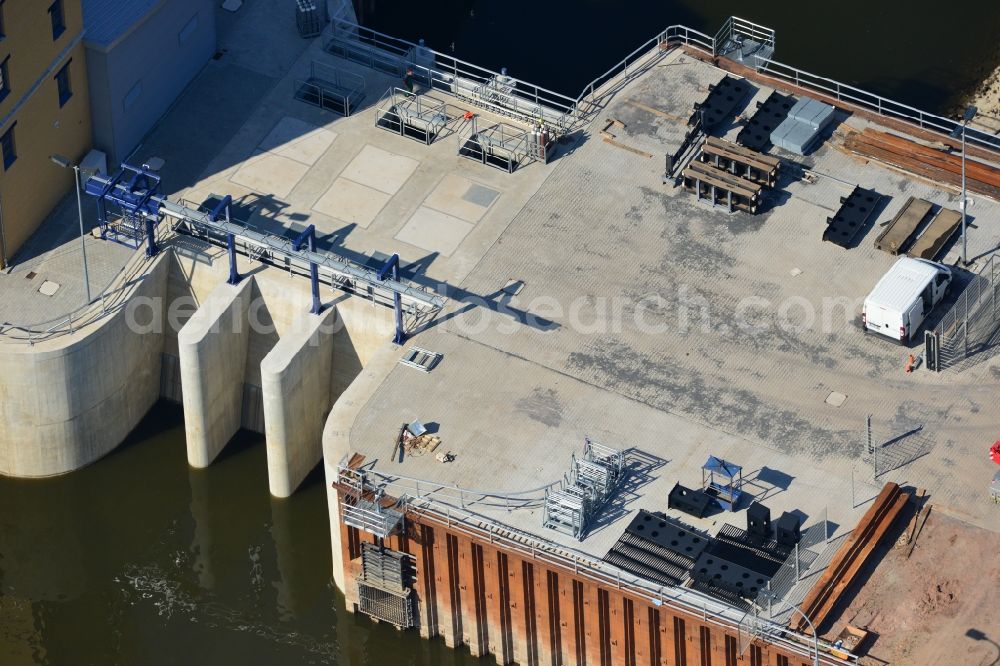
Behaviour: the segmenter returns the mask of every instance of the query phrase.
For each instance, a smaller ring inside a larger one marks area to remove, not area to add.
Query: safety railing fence
[[[787,619],[782,602],[790,602],[789,595],[799,582],[813,572],[813,565],[822,561],[820,556],[830,543],[830,531],[825,507],[817,521],[801,532],[799,540],[766,586],[760,590],[754,603],[761,609],[760,616],[781,622]]]
[[[586,111],[602,93],[602,87],[615,83],[616,79],[628,77],[665,47],[680,44],[695,48],[712,57],[718,56],[721,45],[716,37],[682,25],[672,25],[645,42],[615,65],[586,85],[576,99],[518,80],[517,96],[558,110],[566,116],[562,125],[569,127],[588,118]],[[883,117],[904,121],[923,129],[946,135],[958,126],[958,122],[832,79],[814,74],[767,57],[761,60],[761,72],[802,89],[827,96],[835,100],[862,108]],[[408,58],[412,60],[418,48],[433,54],[435,61],[434,68],[457,77],[464,77],[484,83],[495,77],[497,73],[415,44],[360,26],[341,15],[333,18],[335,32],[395,55],[403,66]],[[774,45],[774,30],[739,17],[729,17],[717,35],[737,34]],[[970,127],[966,137],[969,144],[1000,152],[1000,137]],[[425,72],[432,85],[434,77]]]
[[[63,335],[73,334],[78,330],[122,309],[138,284],[148,277],[148,270],[153,260],[140,248],[128,259],[126,263],[112,278],[106,287],[93,297],[91,302],[82,305],[61,316],[35,323],[18,323],[6,322],[0,323],[0,342],[24,343],[31,345]],[[158,229],[154,232],[157,243],[163,242],[163,232]]]
[[[313,61],[310,65],[310,76],[306,79],[296,79],[293,84],[295,97],[310,104],[348,116],[365,97],[365,79],[360,75],[342,70],[323,63]]]
[[[555,109],[565,115],[561,125],[571,127],[588,118],[587,110],[591,108],[595,99],[603,94],[602,89],[640,69],[667,46],[682,44],[699,50],[711,57],[718,57],[721,46],[715,37],[683,25],[672,25],[645,42],[615,65],[586,85],[576,99],[519,80],[515,94],[520,98]],[[922,129],[946,135],[959,125],[958,121],[927,112],[912,106],[780,62],[769,57],[762,60],[761,71],[771,77],[795,86],[866,110],[882,117],[904,121]],[[404,72],[406,62],[414,60],[418,48],[434,55],[433,70],[484,83],[496,77],[497,73],[433,50],[365,28],[341,16],[334,16],[335,33],[397,58],[398,64],[394,71]],[[774,44],[774,30],[738,17],[731,17],[719,32],[736,33]],[[1000,152],[1000,137],[970,127],[966,136],[968,144]],[[435,85],[435,76],[425,68],[422,73],[430,85]]]
[[[524,163],[534,158],[530,139],[535,135],[520,128],[503,123],[485,124],[474,121],[461,128],[458,134],[458,154],[511,173]]]
[[[390,474],[367,469],[364,473],[365,484],[376,485],[384,490],[386,494],[396,497],[407,497],[409,502],[414,499],[441,501],[455,504],[466,509],[477,508],[490,510],[501,509],[508,511],[524,508],[535,508],[543,505],[546,490],[558,484],[558,481],[535,488],[515,492],[464,488],[455,485],[429,481],[398,474]],[[343,483],[347,484],[348,479],[357,475],[346,467],[346,461],[342,461],[339,470]]]
[[[450,119],[447,102],[426,94],[412,94],[405,90],[393,87],[388,89],[376,106],[375,125],[401,135],[420,140],[429,145],[446,127]]]
[[[993,254],[971,279],[954,304],[933,330],[927,332],[925,340],[925,351],[928,369],[938,371],[957,366],[973,356],[985,357],[985,352],[1000,348],[1000,279],[1000,255]]]
[[[432,87],[447,89],[459,79],[475,82],[476,87],[487,84],[504,75],[476,65],[438,51],[361,26],[348,18],[345,11],[335,15],[332,20],[334,36],[327,46],[327,51],[367,64],[391,74],[401,76],[405,73],[407,67],[413,67],[415,78]],[[532,109],[546,108],[554,110],[560,115],[573,116],[575,109],[576,99],[518,79],[515,86],[507,93],[510,104],[527,113]]]
[[[715,47],[714,55],[723,55],[723,50],[728,40],[749,39],[759,44],[773,48],[775,43],[775,31],[770,28],[736,16],[730,16],[716,34],[714,39]]]

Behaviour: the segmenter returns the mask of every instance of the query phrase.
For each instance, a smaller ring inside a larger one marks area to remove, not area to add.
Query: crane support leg
[[[395,330],[394,343],[400,345],[404,343],[407,337],[403,326],[401,297],[399,293],[394,293],[393,299],[394,307]],[[378,280],[384,280],[388,275],[397,282],[399,279],[399,255],[394,253],[378,271],[377,276]]]
[[[147,241],[146,254],[147,257],[153,257],[158,253],[159,249],[155,240],[155,220],[146,217],[145,224]]]
[[[226,237],[229,263],[229,275],[227,283],[233,285],[238,284],[242,277],[239,273],[237,267],[237,262],[235,238],[235,234],[231,233],[227,233]],[[224,213],[226,223],[230,223],[230,206],[232,202],[232,197],[227,195],[210,211],[209,215],[212,221],[219,221],[220,216]]]
[[[235,238],[234,234],[230,233],[227,236],[227,245],[229,261],[229,275],[227,283],[231,285],[235,285],[239,283],[241,277],[237,269],[236,249]]]
[[[309,262],[312,297],[312,306],[310,312],[313,314],[320,314],[322,310],[322,305],[319,294],[319,284],[318,267],[315,262]],[[305,243],[309,252],[315,253],[315,225],[310,224],[293,242],[293,250],[299,251]]]

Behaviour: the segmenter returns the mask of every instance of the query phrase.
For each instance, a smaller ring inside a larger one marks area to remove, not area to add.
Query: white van
[[[862,312],[862,325],[865,333],[872,331],[886,336],[903,344],[907,344],[930,312],[943,298],[952,281],[952,273],[948,267],[928,260],[916,258],[900,258],[880,280],[865,300]]]

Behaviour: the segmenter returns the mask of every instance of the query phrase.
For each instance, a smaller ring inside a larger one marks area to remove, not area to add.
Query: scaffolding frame
[[[734,16],[730,16],[716,34],[713,40],[713,47],[714,55],[724,57],[747,65],[759,71],[765,68],[770,61],[775,51],[775,31],[768,27]]]
[[[366,470],[340,465],[338,472],[340,483],[347,489],[341,509],[343,523],[384,539],[401,527],[405,516],[402,510],[403,498],[397,501],[395,506],[399,508],[383,507],[384,487],[374,485],[368,481]]]
[[[585,438],[583,456],[579,459],[574,454],[571,458],[571,467],[560,488],[555,490],[546,490],[543,523],[545,527],[567,533],[580,540],[585,537],[589,524],[599,513],[610,499],[625,475],[625,458],[624,451],[593,442],[590,438]]]
[[[422,142],[429,146],[445,128],[451,119],[448,114],[446,101],[424,94],[417,95],[395,87],[390,87],[377,103],[375,126]]]
[[[479,117],[474,117],[458,134],[458,154],[486,165],[511,173],[522,164],[534,160],[536,152],[534,148],[538,141],[537,134],[509,124],[499,122],[480,129]]]
[[[293,93],[295,99],[344,116],[350,116],[365,97],[366,80],[363,76],[342,70],[320,62],[311,61],[309,78],[294,80]]]

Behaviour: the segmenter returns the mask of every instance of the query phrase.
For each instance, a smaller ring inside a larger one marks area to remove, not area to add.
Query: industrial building
[[[109,164],[114,165],[126,158],[214,53],[216,49],[215,7],[210,0],[83,0],[86,57],[90,91],[94,146],[105,153]]]
[[[74,171],[60,168],[50,162],[49,155],[60,154],[75,160],[81,159],[91,146],[91,115],[83,38],[84,29],[80,0],[54,0],[50,2],[11,0],[0,4],[0,148],[3,162],[0,177],[0,267],[6,267],[24,243],[38,227],[52,208],[73,187]]]

